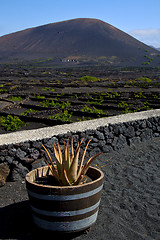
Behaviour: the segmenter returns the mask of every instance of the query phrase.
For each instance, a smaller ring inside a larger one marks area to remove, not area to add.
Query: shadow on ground
[[[31,212],[29,204],[29,201],[21,201],[23,202],[16,203],[0,208],[0,217],[1,215],[0,222],[1,229],[0,234],[0,239],[19,239],[23,240],[30,239],[51,239],[54,235],[54,239],[59,239],[67,240],[72,239],[83,234],[84,234],[84,232],[68,234],[58,234],[54,232],[50,232],[44,231],[36,227],[32,221]]]

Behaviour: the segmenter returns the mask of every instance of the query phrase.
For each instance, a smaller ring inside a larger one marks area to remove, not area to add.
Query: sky
[[[160,0],[0,0],[0,36],[29,28],[47,24],[50,23],[63,21],[71,19],[80,18],[92,18],[99,19],[110,24],[119,29],[129,34],[139,40],[149,45],[160,48]]]

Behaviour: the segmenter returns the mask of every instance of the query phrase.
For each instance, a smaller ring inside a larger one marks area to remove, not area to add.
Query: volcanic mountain
[[[85,57],[89,59],[112,59],[116,58],[122,60],[133,59],[140,62],[144,61],[145,50],[149,56],[151,53],[152,55],[157,54],[158,51],[146,45],[120,30],[111,25],[100,20],[87,18],[80,18],[71,20],[54,23],[27,29],[0,37],[0,60],[1,62],[25,60],[56,58],[62,60],[71,58],[78,58]]]

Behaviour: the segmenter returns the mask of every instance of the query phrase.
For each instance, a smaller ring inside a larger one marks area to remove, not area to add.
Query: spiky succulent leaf
[[[60,160],[59,158],[61,165],[62,163],[62,157],[63,159],[62,153],[59,142],[58,143],[58,148],[59,154]]]
[[[72,181],[71,183],[70,180],[69,181],[68,176],[64,168],[64,176],[63,174],[64,178],[64,182],[67,183],[64,185],[68,185],[71,186],[72,185]]]
[[[81,174],[84,175],[85,175],[87,171],[94,159],[100,155],[101,154],[103,153],[101,152],[97,154],[96,155],[91,157],[85,164],[82,168]]]
[[[80,149],[83,139],[82,140],[80,143],[78,143],[76,151],[73,159],[72,162],[71,166],[68,173],[68,178],[72,184],[73,183],[76,181],[77,177],[78,169],[78,165],[79,155]]]
[[[84,151],[80,162],[78,168],[77,179],[80,175],[81,171],[84,160],[88,146],[92,139],[90,139],[87,144]]]
[[[71,154],[72,152],[71,159],[71,165],[74,158],[74,152],[73,143],[73,139],[72,137],[71,144]]]
[[[91,140],[89,140],[86,146],[79,164],[79,158],[80,148],[84,138],[82,139],[80,143],[78,141],[77,147],[75,152],[74,153],[73,144],[73,139],[72,137],[71,144],[71,148],[69,144],[69,140],[67,140],[67,144],[64,140],[64,148],[63,155],[58,141],[58,150],[53,140],[53,146],[56,162],[56,166],[54,165],[51,157],[47,149],[42,145],[46,152],[50,162],[49,164],[46,158],[45,160],[53,175],[59,181],[60,185],[76,185],[84,183],[84,179],[87,177],[85,175],[89,167],[95,158],[101,154],[102,153],[96,154],[98,155],[93,156],[83,165],[84,160],[88,146]],[[70,147],[72,151],[70,153]]]
[[[53,140],[54,155],[55,154],[57,168],[59,176],[61,175],[62,167],[62,163],[60,162],[62,162],[60,153],[58,151],[54,142]]]
[[[67,173],[69,171],[70,163],[70,154],[69,145],[69,141],[67,141],[67,145],[64,141],[64,151],[63,160],[63,164],[64,168],[66,171]]]
[[[46,162],[47,164],[51,170],[52,173],[58,181],[59,177],[57,170],[54,165],[51,157],[50,154],[44,145],[42,143],[42,146],[45,150],[50,161],[50,165],[47,160],[46,158]]]

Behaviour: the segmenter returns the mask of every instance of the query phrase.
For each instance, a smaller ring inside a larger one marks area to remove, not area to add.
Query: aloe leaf
[[[63,186],[67,186],[71,185],[71,184],[67,176],[67,174],[64,168],[63,167],[61,174],[59,182],[61,183],[59,184]]]
[[[94,159],[100,155],[101,154],[103,153],[101,152],[96,155],[91,157],[85,164],[82,168],[80,172],[79,176],[76,181],[75,184],[76,185],[77,185],[82,181],[83,175],[84,177],[87,171]]]
[[[59,158],[61,165],[62,163],[62,153],[59,142],[58,143],[58,148],[59,154],[60,160]]]
[[[71,163],[71,159],[70,152],[69,139],[67,142],[67,170],[69,170]]]
[[[57,169],[60,176],[62,167],[61,164],[62,166],[61,161],[61,157],[58,151],[54,142],[53,140],[54,155],[55,154]]]
[[[50,164],[48,162],[46,158],[46,156],[44,159],[50,170],[52,174],[59,183],[59,177],[58,177],[56,169]]]
[[[64,148],[62,158],[62,165],[64,169],[65,161],[65,154],[66,144],[64,140]]]
[[[50,154],[46,148],[43,144],[41,144],[44,149],[45,150],[50,161],[51,165],[54,165],[51,157]]]
[[[63,158],[62,153],[59,142],[58,141],[58,145],[59,159],[59,163],[57,163],[57,167],[59,175],[60,177],[63,169],[62,161],[63,163]]]
[[[71,165],[74,157],[74,152],[73,143],[73,139],[72,137],[71,144],[71,150],[72,154],[71,159]]]
[[[71,150],[70,147],[69,141],[68,139],[66,143],[64,140],[64,149],[63,153],[62,153],[59,142],[58,143],[58,149],[56,146],[53,140],[53,147],[56,161],[56,165],[54,165],[53,161],[49,152],[42,143],[42,146],[46,152],[46,153],[48,157],[47,159],[45,155],[45,160],[52,174],[60,184],[64,186],[73,185],[83,184],[84,182],[84,178],[86,178],[86,173],[89,167],[94,159],[102,153],[96,154],[98,155],[93,156],[83,165],[84,160],[88,146],[91,140],[91,138],[88,142],[86,146],[80,161],[78,164],[81,145],[84,139],[85,138],[83,138],[80,143],[79,141],[76,149],[74,153],[73,143],[73,139],[72,137],[71,144]]]
[[[82,157],[78,167],[78,171],[77,178],[80,176],[81,170],[84,160],[87,149],[89,144],[92,140],[93,139],[90,139],[87,144],[86,146]]]
[[[84,177],[84,175],[80,175],[74,183],[73,185],[79,185],[80,183],[80,181],[81,183]]]
[[[66,171],[67,173],[69,169],[68,155],[68,140],[66,145],[66,143],[64,143],[64,150],[63,161],[62,165],[63,163],[63,167]]]
[[[71,182],[75,182],[77,178],[78,164],[79,155],[80,149],[83,139],[82,139],[80,143],[78,143],[76,151],[73,159],[72,162],[68,175],[68,177]]]
[[[52,165],[48,163],[47,159],[46,158],[45,156],[44,159],[45,161],[52,173],[54,176],[54,172],[52,168]]]
[[[47,164],[50,168],[50,165],[52,165],[51,166],[50,170],[52,168],[52,173],[54,173],[54,177],[55,175],[56,179],[60,179],[59,178],[57,171],[57,170],[54,165],[51,157],[48,151],[44,145],[42,143],[42,146],[45,150],[50,161],[50,163],[52,164],[49,164],[48,162],[46,158],[46,163],[48,163],[48,164]]]
[[[95,158],[97,157],[101,154],[103,153],[101,152],[96,155],[91,157],[85,164],[82,169],[82,170],[81,174],[84,175],[85,175],[89,167]]]
[[[54,142],[53,140],[54,155],[55,154],[56,159],[58,162],[59,164],[60,162],[60,157],[58,151]]]
[[[67,184],[64,185],[72,185],[72,184],[69,180],[66,172],[64,168],[64,179]]]

